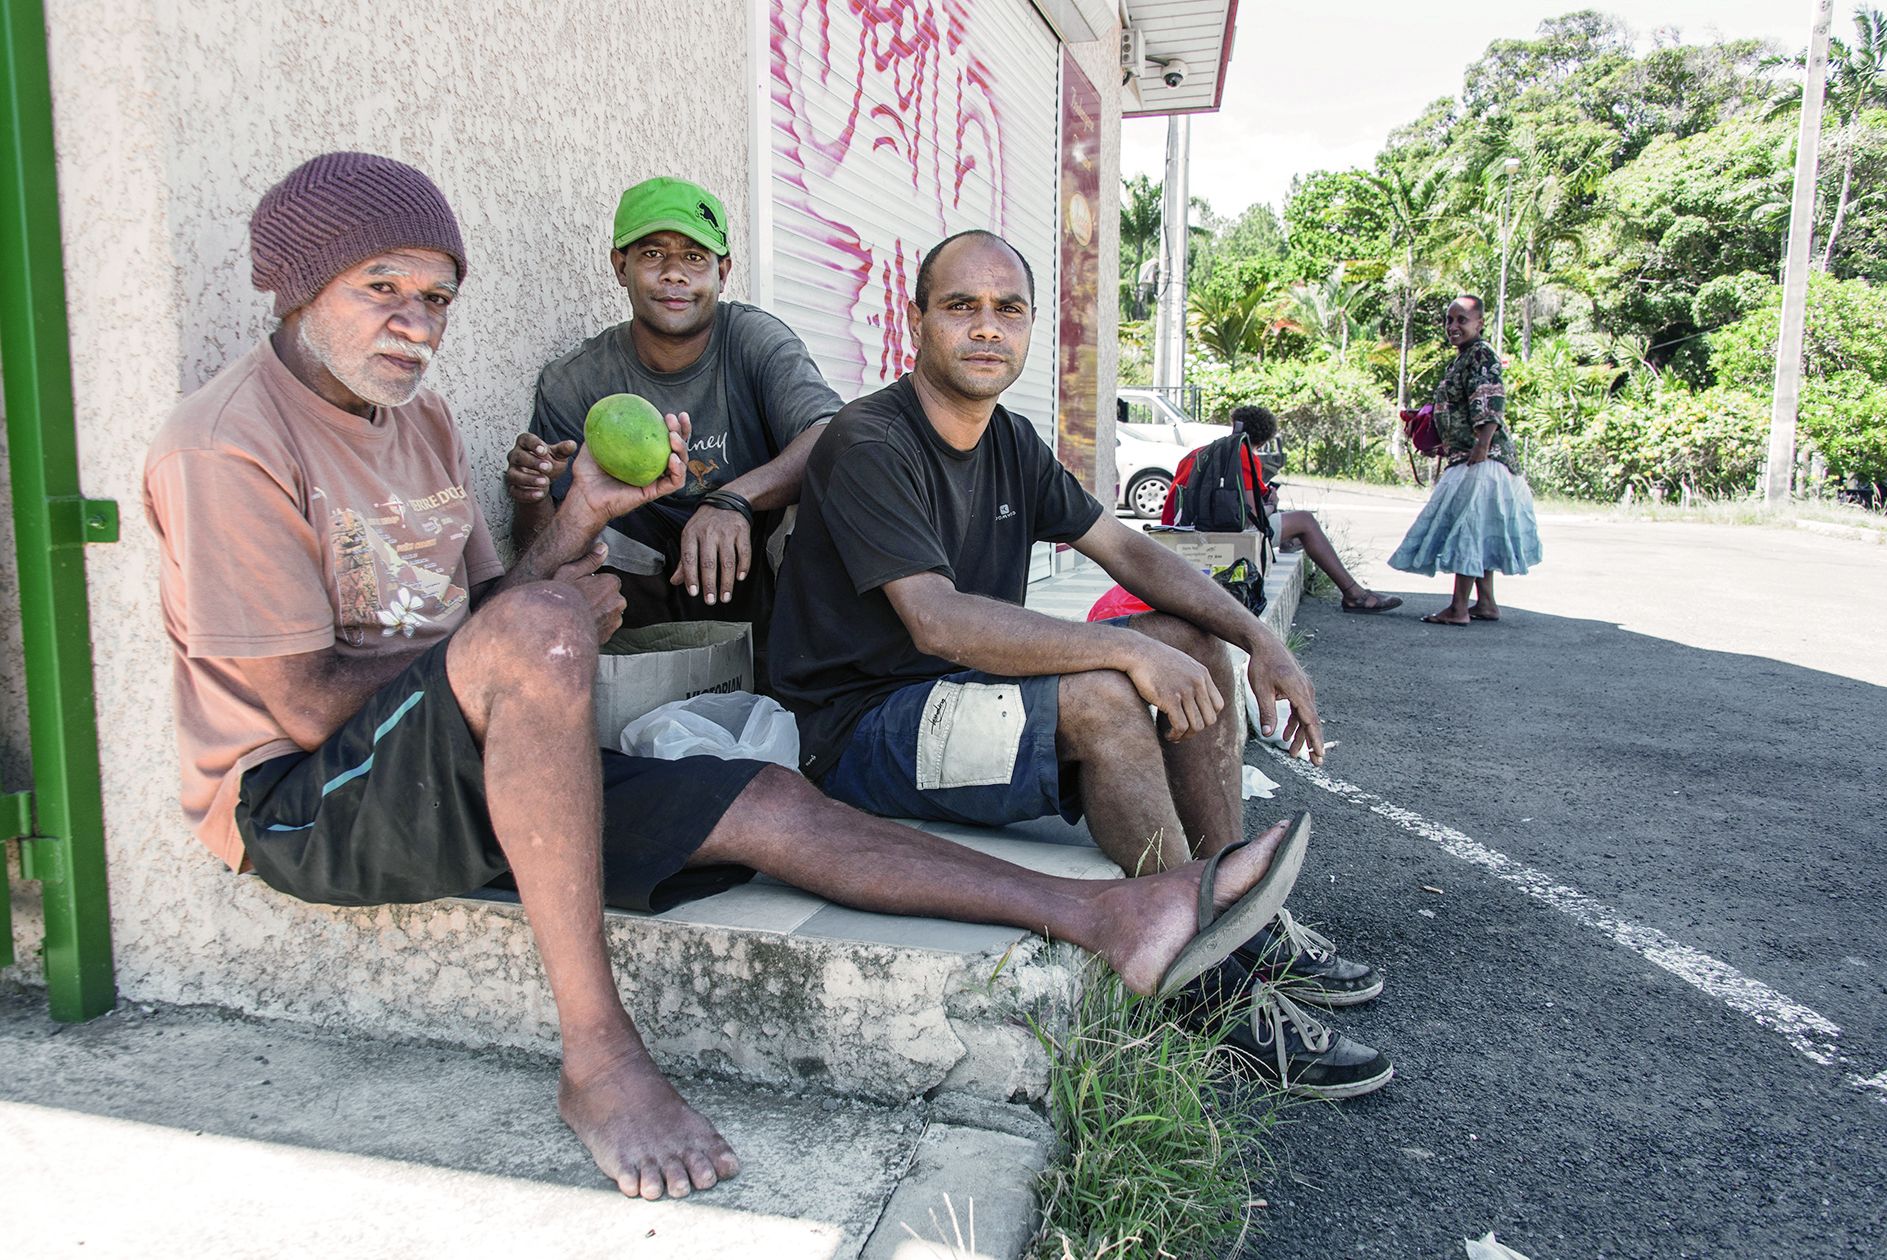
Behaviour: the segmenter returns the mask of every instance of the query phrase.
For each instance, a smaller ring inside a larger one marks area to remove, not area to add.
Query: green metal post
[[[77,1022],[108,1011],[114,1003],[84,543],[116,540],[116,504],[83,498],[79,490],[44,13],[41,0],[0,0],[0,368],[3,372],[34,780],[32,837],[20,840],[23,876],[41,883],[45,931],[44,968],[53,1018]]]

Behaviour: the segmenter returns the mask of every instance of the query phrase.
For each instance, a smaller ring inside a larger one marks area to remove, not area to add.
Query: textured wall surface
[[[214,0],[124,6],[105,0],[61,0],[49,6],[48,29],[82,480],[86,494],[120,501],[124,540],[88,551],[116,963],[122,993],[272,1009],[297,985],[334,982],[342,961],[377,951],[383,924],[356,916],[284,915],[278,898],[228,874],[187,832],[180,816],[167,652],[158,608],[156,547],[139,509],[142,454],[169,410],[268,330],[268,299],[249,285],[246,219],[262,192],[297,163],[324,150],[359,147],[424,168],[452,201],[466,239],[472,272],[429,382],[456,410],[476,464],[493,472],[478,488],[488,516],[502,518],[501,452],[528,416],[534,376],[543,362],[627,311],[607,267],[608,223],[625,184],[658,173],[685,173],[718,190],[731,213],[737,262],[729,292],[743,294],[748,199],[745,119],[746,5],[739,0],[601,0],[544,5],[506,0],[463,0],[419,6],[304,0],[261,6]],[[0,767],[13,766],[11,690],[6,690]]]
[[[15,558],[10,476],[0,476],[0,793],[25,790],[31,787],[23,655],[21,651],[18,584]],[[0,468],[11,468],[7,462],[8,442],[4,424],[0,422]],[[4,404],[0,402],[0,421],[4,420]]]

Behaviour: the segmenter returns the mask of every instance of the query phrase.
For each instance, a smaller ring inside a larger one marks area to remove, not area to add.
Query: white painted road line
[[[1357,786],[1341,781],[1267,743],[1262,745],[1291,770],[1322,790],[1392,821],[1405,830],[1428,839],[1451,856],[1484,869],[1585,926],[1599,930],[1614,941],[1780,1035],[1793,1049],[1818,1065],[1840,1070],[1853,1087],[1876,1092],[1877,1100],[1887,1104],[1887,1070],[1868,1078],[1848,1069],[1852,1063],[1837,1047],[1841,1028],[1822,1015],[1711,956],[1679,942],[1658,929],[1632,923],[1601,902],[1476,841],[1459,831],[1432,821]]]

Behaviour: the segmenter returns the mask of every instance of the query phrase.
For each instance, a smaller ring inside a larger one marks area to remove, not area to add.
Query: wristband
[[[739,513],[751,529],[754,521],[754,510],[746,498],[733,491],[723,488],[718,488],[708,492],[700,500],[701,505]]]

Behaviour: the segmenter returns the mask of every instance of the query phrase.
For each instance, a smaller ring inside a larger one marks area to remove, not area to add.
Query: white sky
[[[1806,48],[1816,0],[1541,0],[1455,0],[1445,5],[1393,0],[1325,0],[1320,4],[1242,0],[1221,111],[1192,116],[1190,192],[1208,200],[1216,213],[1229,218],[1254,202],[1265,200],[1281,211],[1293,175],[1370,165],[1392,129],[1415,119],[1430,100],[1459,93],[1465,68],[1496,39],[1533,37],[1541,20],[1589,7],[1616,13],[1644,43],[1654,29],[1676,26],[1691,43],[1713,38],[1775,38],[1789,54]],[[1166,119],[1127,119],[1123,125],[1122,175],[1144,173],[1159,181],[1163,172]],[[1833,34],[1852,38],[1851,0],[1837,0]]]

